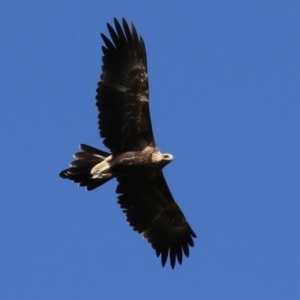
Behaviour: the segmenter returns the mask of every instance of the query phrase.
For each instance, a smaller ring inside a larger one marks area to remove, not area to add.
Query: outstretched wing
[[[145,177],[137,177],[129,176],[117,178],[119,183],[116,192],[120,194],[118,198],[118,202],[126,215],[129,223],[137,233],[142,233],[155,250],[157,256],[161,255],[161,260],[163,267],[169,257],[173,269],[177,260],[181,265],[182,261],[182,251],[188,258],[189,254],[189,246],[194,247],[193,238],[196,238],[196,235],[187,222],[182,212],[172,196],[165,180],[162,171],[155,178]]]
[[[96,99],[96,104],[99,111],[99,128],[101,137],[104,138],[104,144],[110,149],[113,154],[134,150],[142,150],[148,145],[155,146],[150,117],[149,108],[149,97],[147,67],[146,50],[142,37],[139,37],[133,24],[129,27],[127,23],[124,19],[122,21],[123,29],[118,21],[114,18],[115,30],[111,25],[107,24],[111,40],[101,33],[101,35],[105,44],[102,48],[103,51],[101,80],[98,84]]]

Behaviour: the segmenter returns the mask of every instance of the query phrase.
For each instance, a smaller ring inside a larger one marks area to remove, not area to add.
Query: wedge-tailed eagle
[[[196,236],[173,197],[165,180],[162,169],[174,159],[171,154],[161,153],[156,146],[153,134],[149,110],[149,95],[146,51],[143,39],[138,35],[133,23],[130,27],[126,21],[122,19],[122,25],[114,18],[115,29],[107,23],[110,38],[101,33],[103,41],[102,73],[97,87],[96,104],[99,112],[98,119],[99,130],[105,146],[109,149],[110,153],[105,152],[84,144],[80,145],[81,152],[73,154],[76,160],[71,163],[69,168],[59,173],[60,177],[72,180],[90,191],[100,186],[113,178],[117,178],[118,184],[116,191],[119,195],[118,203],[125,214],[130,225],[136,231],[144,236],[156,251],[156,255],[161,257],[162,266],[164,267],[169,255],[171,267],[174,268],[176,261],[182,263],[182,251],[188,258],[189,254],[189,246],[194,246],[193,240]]]

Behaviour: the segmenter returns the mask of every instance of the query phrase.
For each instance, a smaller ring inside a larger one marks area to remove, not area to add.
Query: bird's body
[[[111,155],[107,157],[102,161],[93,167],[91,171],[92,178],[96,180],[98,178],[107,178],[127,176],[142,175],[146,175],[150,177],[155,177],[158,172],[162,170],[162,169],[167,163],[171,161],[173,157],[170,155],[165,158],[165,156],[159,152],[152,152],[151,149],[145,149],[142,151],[130,151],[122,153],[116,156]]]
[[[157,256],[161,255],[163,267],[169,255],[172,269],[175,265],[176,259],[181,265],[182,259],[182,250],[187,257],[189,253],[189,247],[194,245],[192,237],[196,237],[172,195],[163,176],[162,169],[173,160],[173,155],[161,153],[156,146],[153,135],[149,110],[149,98],[146,49],[142,38],[138,36],[134,26],[129,27],[123,18],[123,29],[115,18],[115,30],[108,24],[111,40],[102,34],[104,43],[102,72],[97,90],[96,102],[99,112],[99,130],[104,143],[111,153],[105,152],[84,144],[79,145],[82,151],[74,154],[76,160],[71,163],[69,168],[61,172],[60,176],[76,182],[90,190],[97,188],[111,179],[116,178],[118,182],[117,191],[119,204],[127,216],[127,220],[136,232],[142,233],[156,251]]]

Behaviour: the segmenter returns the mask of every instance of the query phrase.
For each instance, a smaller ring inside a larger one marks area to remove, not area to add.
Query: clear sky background
[[[0,115],[1,119],[0,134],[1,176],[0,199],[0,299],[230,299],[300,299],[300,54],[300,1],[164,1],[65,1],[32,1],[3,1],[0,7]],[[172,270],[169,265],[163,268],[149,244],[130,228],[116,202],[115,180],[90,193],[59,177],[58,172],[67,167],[80,143],[86,143],[105,150],[98,133],[95,91],[100,72],[102,43],[99,32],[107,33],[106,22],[113,22],[113,17],[124,17],[135,24],[147,46],[152,120],[156,141],[161,151],[172,153],[176,159],[165,170],[166,179],[175,198],[198,236],[189,258]]]

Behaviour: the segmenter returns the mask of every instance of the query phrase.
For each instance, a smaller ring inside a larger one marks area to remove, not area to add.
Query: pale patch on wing
[[[149,102],[149,100],[148,96],[143,95],[139,95],[139,100],[143,102]]]

